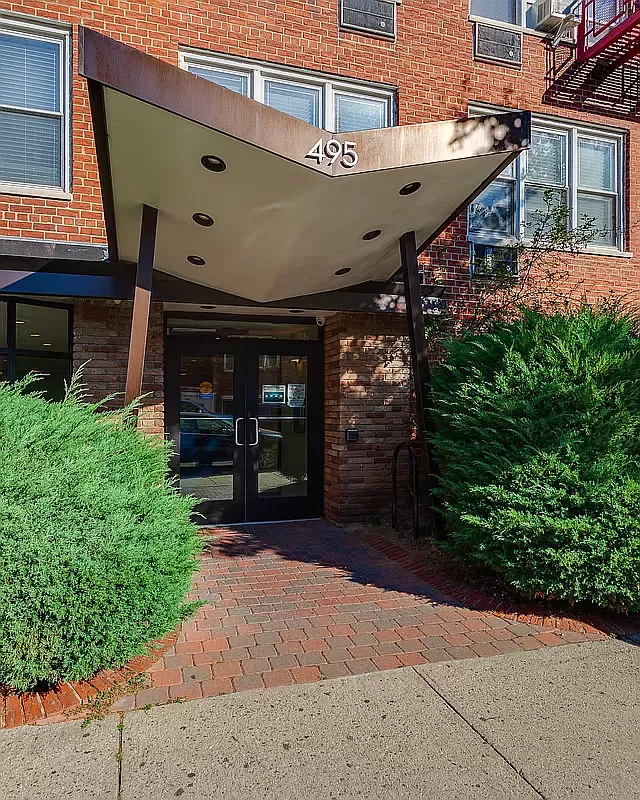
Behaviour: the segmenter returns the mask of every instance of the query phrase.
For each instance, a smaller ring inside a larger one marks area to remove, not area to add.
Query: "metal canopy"
[[[432,241],[529,142],[530,121],[528,112],[333,135],[85,28],[80,28],[80,73],[88,78],[111,260],[135,261],[138,254],[142,208],[146,205],[159,210],[154,266],[157,270],[188,281],[262,303],[340,289],[366,281],[388,281],[400,268],[399,238],[405,231],[415,231],[419,246]],[[204,156],[213,156],[224,163],[224,170],[215,172],[216,160],[203,167]],[[198,225],[192,216],[205,214],[215,224]]]

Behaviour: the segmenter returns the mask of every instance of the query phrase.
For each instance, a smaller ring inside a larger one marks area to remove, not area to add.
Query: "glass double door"
[[[216,340],[206,336],[178,338],[172,342],[173,385],[167,393],[169,432],[175,442],[174,470],[179,475],[180,489],[201,499],[196,511],[201,522],[218,523],[291,519],[319,516],[321,512],[322,452],[322,375],[317,342],[254,340]]]

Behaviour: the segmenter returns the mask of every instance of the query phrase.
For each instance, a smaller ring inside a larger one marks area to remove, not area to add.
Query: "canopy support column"
[[[418,257],[415,231],[403,233],[399,241],[401,257],[411,356],[415,388],[416,408],[416,415],[419,440],[424,441],[426,424],[424,395],[429,379],[429,367],[425,352],[426,338],[420,282],[418,272]]]
[[[158,209],[143,204],[138,261],[137,265],[129,352],[125,393],[125,401],[127,405],[141,395],[148,332],[153,269],[157,227]]]
[[[415,231],[403,233],[399,240],[407,315],[413,377],[415,394],[418,441],[423,451],[426,475],[425,488],[429,519],[428,523],[433,535],[439,539],[443,536],[442,522],[433,505],[433,485],[437,478],[437,466],[433,457],[432,446],[426,435],[433,431],[432,420],[427,408],[430,401],[429,393],[430,373],[426,350],[426,337],[420,280],[418,272],[418,252]]]

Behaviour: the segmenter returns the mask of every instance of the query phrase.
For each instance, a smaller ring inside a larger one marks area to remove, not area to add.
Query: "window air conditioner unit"
[[[561,26],[564,27],[568,21],[573,16],[568,10],[566,0],[539,0],[536,4],[536,30],[543,32],[550,32],[557,31]]]
[[[501,62],[519,66],[522,62],[522,32],[476,22],[474,28],[474,58]]]
[[[395,26],[396,0],[340,0],[340,27],[362,31],[390,38],[395,38]]]

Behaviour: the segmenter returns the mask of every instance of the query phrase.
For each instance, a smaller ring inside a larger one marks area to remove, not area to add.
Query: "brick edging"
[[[462,583],[454,578],[442,567],[429,565],[424,555],[417,554],[382,536],[367,530],[356,530],[352,532],[365,543],[429,584],[448,598],[480,611],[490,612],[511,621],[588,634],[606,633],[624,637],[640,634],[640,614],[622,615],[611,612],[553,615],[536,602],[515,604]]]
[[[174,645],[180,631],[180,625],[173,632],[149,645],[147,654],[135,657],[118,670],[103,670],[89,680],[74,682],[64,682],[46,692],[36,691],[19,694],[0,695],[0,729],[13,728],[23,725],[41,725],[63,721],[76,714],[81,716],[83,707],[88,707],[97,695],[113,690],[114,695],[134,677],[145,672],[156,662]]]

